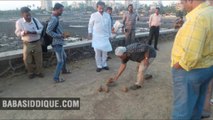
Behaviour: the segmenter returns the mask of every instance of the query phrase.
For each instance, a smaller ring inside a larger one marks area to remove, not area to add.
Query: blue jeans
[[[172,118],[173,120],[188,119],[192,120],[197,120],[201,119],[201,116],[203,109],[206,93],[206,92],[208,85],[208,84],[213,77],[213,65],[212,67],[200,69],[195,69],[190,71],[186,71],[182,69],[172,69],[173,85],[173,96],[174,94],[173,105]]]
[[[55,51],[56,56],[57,60],[57,64],[56,69],[54,74],[54,78],[52,79],[57,80],[59,80],[59,78],[61,71],[66,69],[66,60],[67,56],[62,45],[55,45],[53,46],[52,46],[54,51]]]

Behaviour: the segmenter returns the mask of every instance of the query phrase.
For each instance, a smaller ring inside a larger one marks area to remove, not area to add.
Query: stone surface
[[[111,54],[112,59],[107,63],[111,69],[108,71],[102,71],[99,73],[95,72],[96,67],[94,58],[90,58],[78,60],[78,62],[72,62],[67,65],[72,70],[72,74],[62,75],[67,80],[63,83],[56,85],[52,79],[55,68],[54,66],[44,69],[45,77],[43,78],[36,78],[32,80],[28,80],[27,74],[23,73],[16,75],[4,77],[0,77],[0,96],[3,97],[80,97],[81,103],[81,109],[77,111],[67,110],[29,110],[21,111],[23,110],[0,110],[0,119],[58,119],[56,120],[63,119],[142,119],[146,120],[150,119],[163,120],[171,118],[172,104],[172,81],[170,63],[170,55],[173,42],[168,41],[159,44],[160,51],[157,52],[157,57],[150,66],[147,71],[153,75],[152,80],[146,81],[141,89],[134,91],[130,90],[125,94],[119,90],[124,86],[130,86],[134,84],[136,80],[137,71],[136,70],[137,63],[129,61],[126,69],[117,81],[117,86],[110,88],[110,92],[106,94],[97,94],[96,89],[102,84],[112,75],[116,73],[120,65],[120,59]],[[212,120],[213,117],[211,117],[205,120]]]
[[[122,92],[128,92],[128,88],[125,86],[124,85],[121,89]]]

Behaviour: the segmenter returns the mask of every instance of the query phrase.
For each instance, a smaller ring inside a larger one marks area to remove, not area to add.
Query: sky
[[[16,10],[14,9],[19,8],[24,6],[31,5],[32,7],[32,5],[36,6],[34,8],[36,9],[38,5],[40,8],[40,0],[24,0],[26,1],[20,0],[0,0],[0,10]],[[141,4],[142,3],[144,4],[147,3],[145,4],[150,4],[154,2],[156,2],[159,0],[139,0]],[[167,5],[173,3],[171,2],[176,2],[179,0],[162,0],[163,5]],[[67,0],[68,2],[68,4],[72,4],[72,3],[77,1],[79,2],[83,1],[82,2],[86,0]],[[114,1],[123,3],[125,1],[123,0],[116,0]],[[53,0],[53,4],[57,2],[61,2],[63,1]]]

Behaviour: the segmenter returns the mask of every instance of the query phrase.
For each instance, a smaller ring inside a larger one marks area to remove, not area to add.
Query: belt
[[[39,41],[40,40],[34,40],[36,41],[27,42],[30,43],[35,43]]]

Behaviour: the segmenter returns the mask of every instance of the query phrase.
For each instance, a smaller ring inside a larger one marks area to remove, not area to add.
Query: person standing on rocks
[[[124,45],[126,46],[134,42],[135,40],[135,34],[136,24],[136,20],[139,21],[139,17],[138,16],[133,10],[133,6],[134,5],[130,4],[128,6],[128,12],[124,13],[123,17],[123,21],[122,19],[123,23],[122,32],[125,33],[125,38]]]
[[[209,83],[213,77],[213,47],[212,49],[213,43],[213,7],[207,4],[205,0],[180,0],[180,4],[184,7],[183,8],[187,13],[185,22],[181,28],[176,35],[171,55],[171,62],[173,82],[173,97],[174,95],[173,104],[172,119],[177,120],[181,119],[200,120],[203,111],[206,94]]]
[[[43,25],[35,18],[31,16],[31,10],[27,7],[22,7],[20,10],[22,18],[16,21],[16,27],[15,34],[19,37],[21,37],[21,39],[23,42],[23,59],[25,66],[28,71],[28,77],[31,79],[36,77],[44,77],[44,75],[42,72],[42,51],[40,39],[41,33],[43,29]],[[34,68],[35,66],[35,70]]]
[[[149,35],[149,39],[148,44],[150,45],[152,44],[153,36],[155,39],[154,44],[154,48],[157,50],[159,50],[157,46],[158,42],[160,28],[161,22],[161,15],[159,14],[160,8],[157,7],[154,14],[151,15],[149,19],[149,26],[150,30]]]
[[[108,52],[112,51],[112,47],[109,40],[111,36],[111,19],[109,14],[105,12],[104,11],[105,3],[103,2],[97,2],[96,7],[97,5],[97,12],[93,13],[90,18],[88,26],[88,38],[89,40],[92,39],[92,46],[94,49],[95,53],[96,65],[97,67],[96,72],[100,72],[102,69],[107,70],[109,70],[109,68],[107,64],[107,52]]]
[[[64,43],[64,38],[67,37],[63,34],[63,30],[61,25],[59,21],[59,16],[61,16],[63,12],[64,8],[64,6],[62,4],[58,3],[56,3],[53,8],[52,14],[50,20],[49,20],[46,32],[49,35],[53,38],[52,45],[54,51],[56,55],[57,60],[57,64],[53,79],[56,83],[60,83],[65,81],[64,79],[60,77],[60,73],[62,72],[62,74],[67,74],[71,73],[66,67],[66,62],[67,56],[65,52],[63,47]]]

